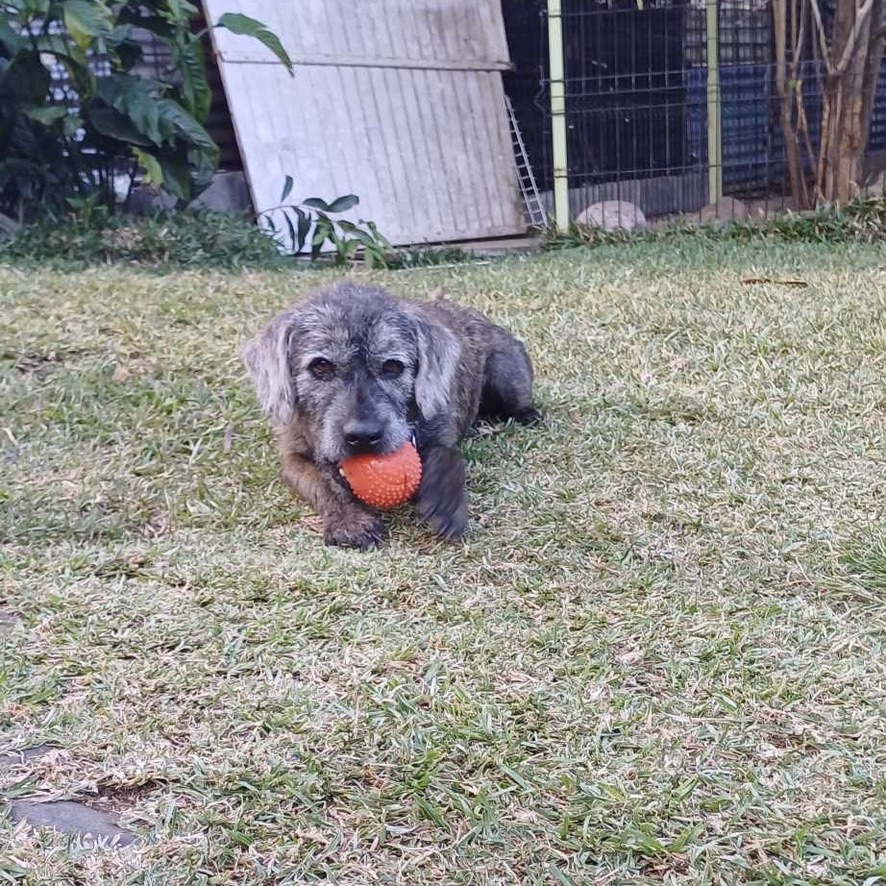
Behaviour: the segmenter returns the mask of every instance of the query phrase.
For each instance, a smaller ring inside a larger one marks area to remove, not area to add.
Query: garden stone
[[[720,222],[743,221],[747,219],[749,214],[747,206],[743,202],[732,197],[723,197],[716,201],[708,204],[700,210],[699,219],[702,224],[706,224]]]
[[[249,212],[251,208],[251,199],[245,175],[241,172],[220,172],[215,175],[209,187],[191,202],[190,206],[194,208],[201,208],[229,214],[242,215]]]
[[[620,229],[626,231],[645,228],[647,224],[645,216],[641,209],[633,204],[625,201],[607,200],[593,205],[585,209],[576,219],[576,224],[603,228],[606,232]]]
[[[12,800],[10,812],[12,821],[16,823],[23,822],[34,828],[50,828],[68,835],[94,838],[91,842],[93,846],[96,838],[108,838],[116,840],[116,845],[121,847],[133,844],[139,839],[136,835],[120,827],[116,816],[110,813],[95,809],[74,801],[59,801],[41,802],[30,800]]]
[[[48,744],[39,744],[28,748],[12,750],[9,749],[0,751],[0,773],[15,766],[44,756],[56,748]]]

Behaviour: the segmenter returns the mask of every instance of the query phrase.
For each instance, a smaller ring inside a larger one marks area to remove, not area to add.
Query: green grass
[[[0,825],[0,879],[47,884],[699,884],[872,884],[886,877],[886,527],[883,516],[883,454],[886,449],[886,251],[883,247],[719,243],[689,236],[657,243],[362,276],[419,298],[438,287],[516,330],[532,352],[547,423],[539,430],[504,428],[466,440],[474,532],[464,545],[445,547],[398,513],[382,550],[365,554],[323,547],[307,512],[279,485],[272,441],[235,356],[238,345],[296,293],[336,278],[332,272],[155,275],[113,268],[79,272],[0,270],[2,356],[0,600],[22,619],[0,642],[0,733],[13,748],[49,741],[65,750],[0,775],[7,792],[78,798],[118,808],[147,843],[121,852],[84,853],[63,837]],[[750,276],[803,277],[806,289],[740,283]]]

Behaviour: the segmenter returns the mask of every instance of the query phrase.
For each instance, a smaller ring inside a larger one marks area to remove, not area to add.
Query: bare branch
[[[828,74],[834,74],[835,72],[831,62],[830,56],[827,45],[826,33],[822,21],[820,9],[818,5],[818,0],[809,0],[815,21],[816,25],[816,31],[818,36],[821,54],[827,70]]]
[[[848,38],[840,61],[836,69],[837,75],[842,75],[847,69],[855,50],[855,46],[862,29],[870,16],[873,6],[874,0],[865,0],[861,8],[857,10],[851,33]]]

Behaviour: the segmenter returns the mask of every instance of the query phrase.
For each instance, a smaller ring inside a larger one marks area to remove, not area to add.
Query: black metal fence
[[[754,0],[720,0],[718,14],[719,113],[722,147],[719,162],[708,151],[708,53],[705,3],[686,0],[563,0],[562,6],[570,215],[578,218],[584,209],[605,199],[632,202],[650,218],[701,213],[708,218],[729,216],[736,212],[769,213],[791,207],[785,140],[781,127],[781,100],[777,90],[772,5]],[[544,200],[550,205],[553,180],[546,4],[540,0],[502,0],[514,70],[505,75],[505,84]],[[809,143],[817,148],[823,73],[818,63],[802,64]],[[879,89],[873,115],[868,152],[871,157],[886,149],[886,88]],[[734,198],[710,207],[709,171],[718,162],[723,196]]]

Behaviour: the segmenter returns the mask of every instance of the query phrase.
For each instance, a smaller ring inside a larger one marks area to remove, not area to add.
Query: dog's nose
[[[382,441],[384,429],[382,424],[377,421],[365,420],[353,420],[347,423],[343,429],[344,439],[347,447],[355,454],[376,452]]]

